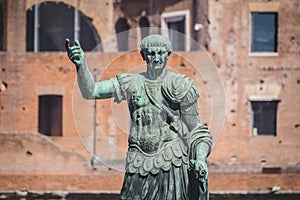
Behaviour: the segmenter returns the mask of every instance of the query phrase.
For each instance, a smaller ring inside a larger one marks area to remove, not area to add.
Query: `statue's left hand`
[[[196,158],[196,160],[192,160],[190,161],[194,172],[195,172],[196,179],[197,179],[202,182],[204,182],[208,177],[208,169],[206,161],[206,159],[202,158]]]

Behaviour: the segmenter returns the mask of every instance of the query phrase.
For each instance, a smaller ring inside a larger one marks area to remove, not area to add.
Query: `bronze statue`
[[[69,59],[77,66],[78,82],[83,97],[87,99],[102,99],[114,97],[117,103],[127,99],[131,121],[130,133],[128,139],[129,144],[126,161],[126,172],[121,193],[121,199],[170,199],[208,199],[208,190],[207,186],[208,170],[206,160],[212,146],[212,138],[206,127],[201,124],[197,102],[198,94],[192,80],[183,75],[167,71],[166,64],[171,52],[171,46],[168,39],[160,35],[151,35],[144,38],[140,43],[141,54],[147,65],[147,71],[139,74],[122,73],[113,78],[95,83],[93,78],[88,68],[84,53],[77,40],[73,46],[69,46],[69,41],[65,40]]]

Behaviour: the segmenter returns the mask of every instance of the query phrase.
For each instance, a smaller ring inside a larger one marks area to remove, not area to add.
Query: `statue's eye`
[[[150,52],[151,57],[152,56],[155,56],[155,52]]]

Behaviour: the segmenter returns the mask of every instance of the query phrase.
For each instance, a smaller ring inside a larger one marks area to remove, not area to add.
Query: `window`
[[[139,25],[141,29],[141,37],[142,39],[147,36],[149,35],[149,28],[150,24],[147,18],[148,17],[141,17],[139,21]]]
[[[185,30],[184,24],[185,25],[184,19],[183,19],[179,21],[169,22],[168,21],[168,25],[170,41],[172,41],[172,44],[173,50],[181,50],[181,51],[185,50],[185,42],[184,38]]]
[[[3,51],[4,49],[4,17],[5,19],[4,10],[4,1],[2,0],[0,0],[0,51]]]
[[[251,48],[251,52],[277,52],[277,31],[278,27],[277,18],[277,12],[253,12],[251,13],[252,17],[252,37]]]
[[[38,131],[42,134],[49,136],[62,136],[62,96],[58,95],[41,95],[43,96],[39,96],[39,100],[38,127]]]
[[[190,34],[189,25],[189,11],[174,11],[176,12],[164,13],[162,15],[161,25],[162,31],[161,29],[162,34],[169,38],[172,45],[172,50],[177,51],[189,51],[190,49],[189,32]]]
[[[265,135],[276,136],[276,125],[277,111],[277,107],[278,101],[251,101],[251,105],[253,118],[252,127],[252,135],[254,136],[261,135]]]
[[[118,50],[121,51],[127,51],[129,48],[129,31],[128,31],[130,27],[125,18],[119,18],[115,25],[115,30],[117,34],[117,38]]]
[[[75,39],[79,40],[83,49],[89,51],[93,50],[96,46],[96,51],[102,51],[102,46],[97,44],[101,44],[101,40],[95,28],[92,23],[92,20],[86,16],[81,12],[77,9],[60,2],[61,3],[49,2],[45,2],[37,5],[27,11],[27,28],[26,37],[27,47],[27,51],[32,51],[36,52],[41,51],[65,51],[65,39],[68,38],[72,41]]]

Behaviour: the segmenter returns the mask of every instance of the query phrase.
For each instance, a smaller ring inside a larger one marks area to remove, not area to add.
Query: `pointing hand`
[[[85,64],[85,56],[83,50],[80,45],[79,41],[77,40],[74,41],[74,45],[72,46],[70,46],[70,42],[69,39],[66,39],[65,46],[66,49],[68,54],[69,59],[78,67],[79,67]]]

